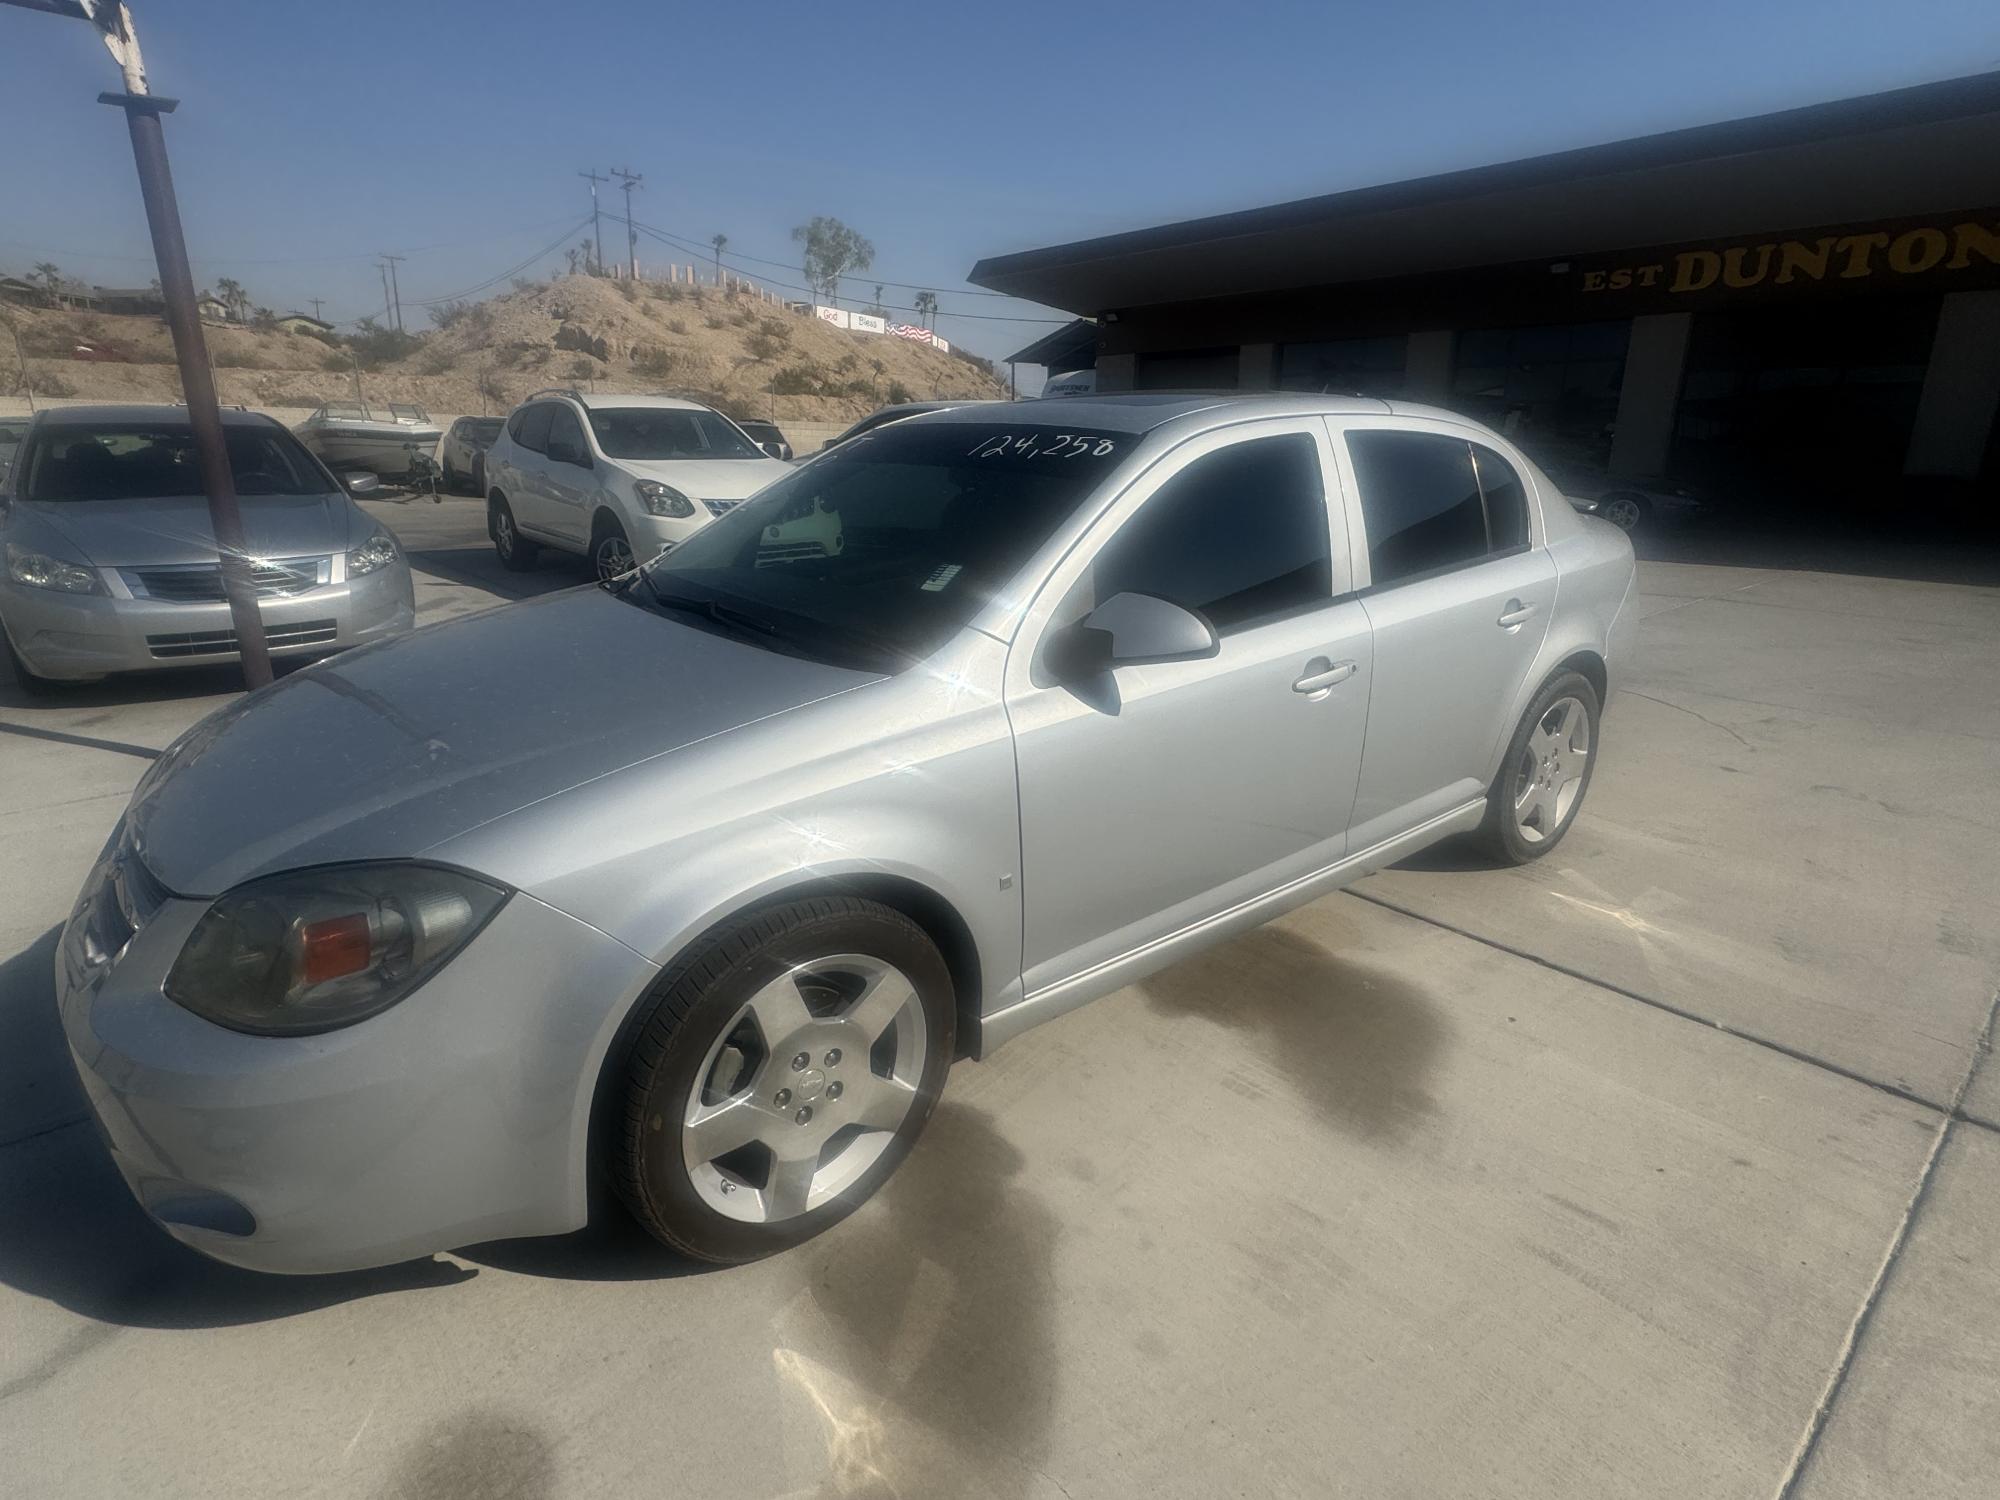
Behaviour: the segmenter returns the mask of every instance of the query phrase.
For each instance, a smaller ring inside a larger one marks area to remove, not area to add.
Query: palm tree
[[[719,288],[722,283],[721,255],[723,250],[728,242],[726,234],[718,233],[710,240],[715,252],[715,283]]]
[[[64,277],[59,267],[51,262],[44,261],[35,264],[30,278],[41,283],[49,305],[55,306],[58,292],[64,283]]]
[[[928,326],[934,332],[935,318],[938,308],[938,301],[935,293],[927,290],[917,292],[914,301],[914,306],[922,325],[925,317],[929,318]]]
[[[239,321],[243,320],[244,309],[248,307],[250,299],[241,284],[230,278],[225,277],[217,279],[216,286],[217,295],[228,309],[231,317]]]

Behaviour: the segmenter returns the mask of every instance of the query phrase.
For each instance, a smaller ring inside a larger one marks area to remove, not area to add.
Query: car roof
[[[188,408],[184,404],[170,403],[141,404],[137,403],[118,404],[106,403],[46,409],[39,414],[44,426],[78,426],[108,424],[170,423],[187,424],[189,420]],[[220,413],[225,426],[278,426],[275,419],[263,413],[225,406]]]
[[[565,396],[587,409],[618,407],[627,408],[639,407],[668,409],[712,411],[713,408],[701,402],[682,397],[663,394],[633,393],[587,393],[570,390],[539,393],[545,397]]]
[[[930,412],[913,419],[929,424],[951,422],[992,422],[998,414],[988,408],[995,404],[1007,406],[1009,421],[1078,426],[1101,431],[1146,432],[1181,418],[1203,413],[1226,414],[1233,419],[1262,416],[1399,414],[1447,417],[1451,415],[1434,409],[1358,396],[1278,393],[1258,394],[1136,392],[1040,398],[1012,403],[985,403]]]

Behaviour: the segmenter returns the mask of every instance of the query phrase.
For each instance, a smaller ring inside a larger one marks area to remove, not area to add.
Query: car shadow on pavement
[[[240,694],[245,689],[242,674],[237,664],[222,664],[116,675],[93,682],[56,684],[32,693],[19,682],[10,665],[0,653],[0,709],[24,711],[67,711],[119,707]],[[273,677],[280,678],[311,663],[311,657],[282,657],[273,661]],[[66,727],[86,726],[99,720],[65,720]],[[113,722],[110,715],[100,716],[101,722]]]
[[[1443,1012],[1424,992],[1316,939],[1296,926],[1339,921],[1310,907],[1305,917],[1263,927],[1140,981],[1138,987],[1155,1010],[1173,1017],[1198,1017],[1255,1038],[1268,1068],[1292,1086],[1325,1123],[1372,1144],[1401,1145],[1417,1133],[1437,1110],[1427,1085],[1449,1031]]]
[[[523,599],[591,582],[594,577],[586,560],[565,554],[544,553],[533,569],[517,572],[503,568],[489,547],[419,546],[405,549],[410,568],[456,583],[479,588],[498,596],[498,602]]]
[[[215,1263],[174,1241],[136,1205],[94,1130],[60,1030],[53,993],[52,964],[58,932],[54,929],[0,966],[0,1271],[0,1282],[106,1324],[153,1328],[221,1327],[276,1319],[378,1293],[455,1284],[479,1273],[441,1260],[415,1261],[371,1271],[302,1277],[264,1275]]]

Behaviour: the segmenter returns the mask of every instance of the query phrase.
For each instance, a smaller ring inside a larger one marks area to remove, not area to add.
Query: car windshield
[[[161,423],[55,426],[42,433],[28,459],[22,498],[36,502],[127,500],[204,495],[190,427]],[[240,497],[326,494],[329,482],[291,436],[275,428],[228,426],[224,435],[236,488]]]
[[[322,406],[320,413],[323,417],[356,420],[371,420],[371,414],[367,406],[357,403],[327,403]]]
[[[1137,444],[1138,436],[1043,426],[953,423],[886,427],[800,469],[709,525],[645,570],[644,588],[656,603],[797,653],[895,670],[933,652],[974,617]]]
[[[0,420],[0,444],[16,445],[22,441],[25,435],[27,423],[23,422],[12,422]]]
[[[644,460],[717,459],[762,459],[768,457],[742,436],[732,423],[712,412],[697,409],[636,407],[632,408],[592,408],[589,413],[592,429],[603,452],[609,457]]]
[[[477,438],[490,441],[497,438],[504,424],[502,418],[468,419],[461,423],[461,433],[468,438]]]
[[[392,418],[401,422],[427,423],[430,417],[421,406],[393,402],[388,406]]]

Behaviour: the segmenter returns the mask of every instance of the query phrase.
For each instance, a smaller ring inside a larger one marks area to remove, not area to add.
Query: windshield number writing
[[[1002,433],[983,439],[969,450],[969,457],[980,458],[1020,457],[1024,458],[1047,457],[1056,458],[1107,457],[1115,451],[1116,443],[1111,438],[1085,434],[1059,433],[1046,437],[1039,434],[1010,435]]]

